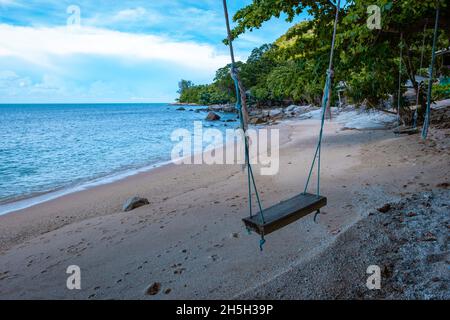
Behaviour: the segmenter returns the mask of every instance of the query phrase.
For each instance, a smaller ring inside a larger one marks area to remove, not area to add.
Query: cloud
[[[0,0],[0,6],[12,6],[19,5],[19,3],[15,0]]]
[[[130,21],[141,19],[141,18],[146,16],[147,15],[147,11],[146,9],[142,7],[138,7],[138,8],[129,9],[125,9],[120,11],[115,15],[112,18],[113,21]]]
[[[168,62],[202,72],[211,73],[229,62],[229,57],[225,54],[218,53],[213,46],[187,41],[175,41],[163,36],[129,33],[98,28],[88,27],[71,28],[65,27],[25,27],[0,24],[0,58],[8,56],[22,59],[37,65],[52,67],[52,56],[89,55],[112,56],[131,61],[135,59],[147,61],[161,61]]]
[[[149,8],[147,9],[143,7],[137,7],[135,8],[128,8],[113,12],[107,12],[97,13],[90,17],[85,17],[82,13],[82,25],[87,26],[101,28],[105,28],[122,31],[140,26],[148,27],[157,24],[165,24],[165,17],[161,14]]]

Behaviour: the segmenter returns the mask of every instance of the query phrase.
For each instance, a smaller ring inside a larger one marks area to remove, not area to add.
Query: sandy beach
[[[449,129],[431,129],[430,140],[422,141],[419,135],[397,136],[390,130],[342,130],[342,124],[327,122],[325,132],[322,169],[322,194],[328,197],[328,204],[316,222],[309,216],[268,236],[263,252],[259,252],[258,235],[247,233],[240,219],[248,215],[245,175],[239,165],[168,165],[115,182],[72,194],[0,217],[0,299],[212,299],[289,297],[294,299],[311,298],[340,298],[343,292],[326,292],[328,277],[311,277],[308,288],[317,288],[314,296],[307,289],[295,291],[287,284],[301,282],[292,272],[303,266],[321,265],[321,261],[328,261],[319,271],[324,275],[332,275],[336,268],[323,256],[351,254],[350,248],[363,250],[364,244],[372,240],[361,235],[345,238],[354,226],[368,219],[387,203],[396,203],[420,193],[446,189],[450,180]],[[274,176],[256,176],[265,208],[302,192],[317,139],[319,122],[315,120],[292,120],[273,126],[281,130],[280,173]],[[77,264],[81,269],[81,290],[68,290],[66,268]],[[129,198],[136,195],[146,197],[151,204],[129,212],[122,212],[122,204]],[[348,287],[364,286],[365,273],[354,277],[344,277]],[[146,295],[147,288],[156,283],[158,288],[156,295]],[[367,293],[361,292],[350,297],[365,298]],[[302,280],[312,274],[305,271]]]

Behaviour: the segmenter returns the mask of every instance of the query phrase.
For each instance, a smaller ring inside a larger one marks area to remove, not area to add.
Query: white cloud
[[[114,21],[127,21],[140,19],[148,14],[146,9],[142,7],[138,7],[138,8],[129,9],[125,9],[120,11],[112,17],[113,22]]]
[[[17,0],[0,0],[0,5],[8,6],[9,5],[16,5],[19,4],[15,1]]]
[[[82,25],[87,26],[101,28],[107,27],[110,28],[128,26],[128,25],[135,26],[136,24],[143,25],[147,26],[165,22],[164,16],[156,11],[142,7],[135,8],[129,8],[118,11],[114,13],[108,12],[98,13],[93,16],[86,18],[82,18]]]
[[[8,92],[8,90],[17,90],[18,88],[22,88],[29,87],[32,83],[29,77],[22,77],[18,75],[13,71],[9,70],[2,70],[4,71],[0,71],[0,91],[5,90]]]
[[[132,61],[139,59],[149,61],[165,61],[202,72],[210,73],[223,66],[229,62],[229,57],[224,54],[218,54],[212,46],[193,42],[174,41],[168,38],[161,36],[128,33],[98,28],[84,27],[77,29],[70,29],[66,27],[25,27],[0,24],[0,57],[4,56],[16,57],[41,66],[52,67],[52,56],[65,56],[81,54],[87,55],[113,56]]]

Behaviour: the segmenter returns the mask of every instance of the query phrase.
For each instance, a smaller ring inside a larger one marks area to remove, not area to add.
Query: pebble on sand
[[[146,294],[149,295],[154,295],[158,294],[161,288],[161,283],[155,282],[146,289]]]
[[[391,210],[391,206],[390,204],[386,204],[380,208],[377,209],[378,211],[382,213],[386,213]]]

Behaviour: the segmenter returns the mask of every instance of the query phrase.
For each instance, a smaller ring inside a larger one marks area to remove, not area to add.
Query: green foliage
[[[404,51],[402,62],[402,83],[411,80],[418,91],[418,84],[414,82],[416,73],[425,75],[431,56],[431,46],[437,0],[417,0],[355,0],[353,1],[342,1],[345,5],[341,10],[337,35],[334,62],[334,84],[343,81],[347,84],[346,96],[355,103],[367,102],[369,106],[375,107],[390,96],[398,96],[398,76],[400,48]],[[237,37],[243,33],[258,28],[273,17],[280,17],[283,13],[289,21],[302,12],[307,12],[312,19],[295,25],[274,43],[254,49],[246,62],[237,62],[242,83],[251,95],[249,101],[259,106],[302,102],[320,104],[329,58],[335,12],[335,7],[330,0],[313,1],[309,0],[254,0],[251,4],[238,11],[233,19],[237,23],[232,36]],[[213,83],[205,86],[188,86],[180,94],[180,101],[204,103],[234,102],[235,87],[230,76],[230,64],[218,70]],[[438,42],[438,48],[448,47],[450,36],[450,13],[448,1],[440,0],[441,20]],[[382,30],[372,30],[367,27],[368,5],[377,5],[381,8]],[[442,58],[436,60],[435,76],[449,73],[448,69],[443,67]],[[420,69],[422,51],[424,58]],[[424,96],[420,95],[422,105]],[[336,97],[332,96],[332,104]]]
[[[202,105],[221,104],[232,102],[234,98],[218,88],[214,85],[193,85],[181,91],[178,101],[182,103],[194,103]]]
[[[446,99],[450,99],[450,82],[449,84],[433,86],[433,100],[439,100]]]

